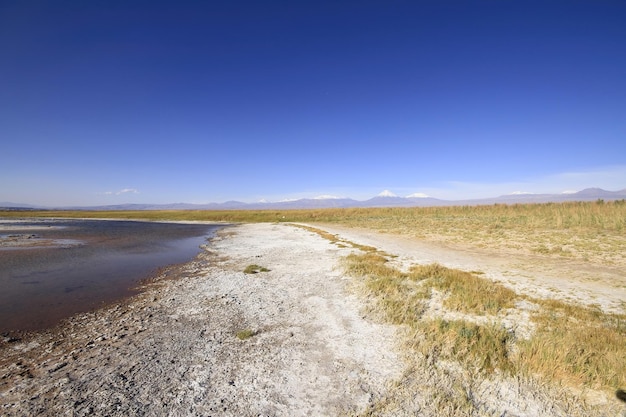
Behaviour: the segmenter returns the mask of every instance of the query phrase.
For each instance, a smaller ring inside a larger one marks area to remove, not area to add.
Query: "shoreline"
[[[362,319],[358,300],[346,291],[347,282],[337,269],[339,256],[349,250],[335,248],[326,241],[306,231],[289,226],[262,224],[223,228],[193,261],[182,265],[177,270],[146,285],[145,291],[124,302],[73,317],[54,330],[21,340],[2,343],[0,365],[0,410],[6,416],[77,414],[114,415],[173,414],[196,415],[336,415],[342,411],[357,412],[382,395],[387,381],[400,375],[401,365],[393,345],[393,328]],[[251,263],[264,264],[270,272],[246,275],[242,270]],[[255,335],[246,340],[240,340],[236,333],[249,328]]]
[[[91,312],[75,316],[53,331],[20,340],[0,342],[0,409],[3,415],[130,415],[251,416],[360,415],[372,412],[387,416],[442,415],[434,400],[465,377],[451,364],[424,363],[409,371],[401,344],[404,329],[374,321],[367,313],[368,300],[358,293],[359,281],[344,274],[341,259],[359,249],[334,244],[315,233],[293,225],[261,223],[237,225],[221,228],[193,261],[165,271],[155,280],[145,284],[145,290],[128,300]],[[521,377],[496,376],[468,386],[478,413],[523,416],[546,415],[589,415],[589,411],[577,394],[565,398],[543,386],[533,385]],[[445,255],[442,261],[462,263],[468,259],[447,248],[437,248],[370,231],[320,227],[359,244],[370,244],[398,256],[393,263],[432,262]],[[415,390],[396,408],[375,408],[404,388],[407,375],[412,375],[409,386]],[[623,409],[611,399],[599,399],[611,416]],[[243,273],[252,264],[267,268],[269,272]],[[495,275],[501,264],[486,264],[486,274]]]

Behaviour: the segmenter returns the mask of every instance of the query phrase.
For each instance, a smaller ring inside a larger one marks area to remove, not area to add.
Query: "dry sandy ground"
[[[626,312],[626,271],[622,265],[615,266],[537,255],[522,254],[472,247],[460,244],[445,244],[421,241],[402,236],[382,233],[365,229],[357,229],[324,224],[321,228],[345,239],[372,246],[397,256],[397,262],[401,268],[414,264],[427,264],[436,262],[448,267],[469,271],[483,272],[484,276],[508,286],[520,293],[542,298],[555,298],[587,305],[598,305],[606,312],[622,313]]]
[[[363,311],[364,302],[352,289],[354,280],[342,274],[341,258],[355,249],[341,248],[311,232],[293,226],[278,224],[251,224],[224,229],[193,262],[167,272],[140,295],[123,303],[73,318],[56,330],[18,340],[7,338],[0,345],[0,414],[8,416],[40,415],[157,416],[328,416],[362,414],[394,393],[407,375],[399,342],[401,330],[369,320]],[[488,256],[477,258],[475,254],[434,247],[368,231],[334,228],[330,231],[357,243],[371,245],[398,256],[396,263],[439,262],[447,266],[483,271],[492,278],[541,292],[554,290],[535,283],[544,279],[535,272],[508,267],[512,260],[493,260]],[[471,414],[507,416],[568,415],[569,406],[518,381],[486,381],[472,391],[478,405]],[[373,414],[398,415],[437,415],[443,408],[424,400],[428,391],[444,390],[452,370],[440,370],[412,383],[425,388],[412,394],[411,400]],[[595,282],[588,288],[583,286],[579,293],[565,286],[555,288],[573,297],[592,297],[607,308],[617,308],[624,295]],[[245,274],[242,270],[252,263],[271,269],[269,273]],[[244,341],[236,336],[244,329],[255,333]],[[606,408],[616,415],[623,412],[620,404]]]

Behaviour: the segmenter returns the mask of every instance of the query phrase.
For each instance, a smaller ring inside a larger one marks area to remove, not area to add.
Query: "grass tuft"
[[[626,315],[606,314],[597,309],[569,304],[555,300],[537,300],[542,308],[534,314],[532,319],[536,325],[536,330],[530,340],[523,340],[518,343],[519,351],[519,366],[525,373],[538,373],[553,381],[563,381],[571,385],[582,385],[594,388],[614,389],[626,386]]]
[[[512,290],[500,284],[485,278],[479,277],[472,273],[444,267],[437,264],[412,266],[410,273],[416,279],[428,279],[431,286],[447,294],[444,304],[447,308],[463,312],[494,315],[504,309],[514,307],[517,294]]]
[[[264,267],[260,266],[256,264],[251,264],[246,267],[243,272],[247,274],[256,274],[262,272],[269,272],[270,270]]]
[[[512,342],[510,333],[506,331],[503,327],[496,324],[480,325],[463,320],[448,321],[439,318],[422,322],[419,325],[423,339],[418,343],[417,347],[427,358],[433,356],[432,360],[442,359],[462,362],[472,369],[472,371],[491,373],[495,370],[511,371],[514,367],[509,357],[510,346]]]
[[[243,329],[245,330],[241,330],[236,333],[236,337],[241,340],[246,340],[258,334],[259,333],[250,329]]]
[[[395,324],[404,324],[411,325],[423,314],[427,307],[426,300],[430,298],[430,290],[411,279],[410,275],[387,265],[387,258],[378,253],[370,252],[363,254],[352,254],[346,257],[346,268],[350,274],[366,278],[365,285],[372,295],[378,299],[380,306],[389,321]]]

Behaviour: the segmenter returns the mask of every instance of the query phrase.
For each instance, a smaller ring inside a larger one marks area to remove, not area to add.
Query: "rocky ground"
[[[8,416],[40,415],[167,416],[327,416],[363,414],[397,390],[407,371],[399,343],[401,330],[373,321],[364,314],[364,302],[353,289],[353,280],[342,273],[341,258],[356,249],[337,246],[309,231],[283,224],[252,224],[224,228],[193,262],[165,272],[139,295],[124,302],[67,320],[60,328],[20,339],[6,336],[0,345],[0,414]],[[470,270],[480,269],[488,277],[542,293],[553,291],[554,282],[543,285],[537,271],[511,267],[512,260],[501,260],[449,248],[438,248],[391,236],[350,229],[327,228],[347,239],[374,246],[398,256],[397,263],[435,262]],[[523,381],[485,381],[472,392],[478,405],[472,414],[508,416],[567,415],[572,408],[536,387],[526,387]],[[431,373],[413,372],[414,386],[422,386],[424,391],[413,391],[398,408],[379,412],[388,415],[436,415],[446,407],[423,400],[445,388],[455,370],[451,368]],[[593,280],[577,291],[565,287],[565,297],[584,297],[590,294],[608,310],[617,308],[623,297],[619,284],[614,291]],[[270,271],[246,274],[243,269],[253,263]],[[556,279],[555,265],[546,270],[549,280]],[[619,403],[608,405],[607,410],[622,413]]]

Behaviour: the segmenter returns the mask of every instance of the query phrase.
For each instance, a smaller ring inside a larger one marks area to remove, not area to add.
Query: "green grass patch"
[[[267,268],[256,264],[251,264],[246,267],[243,272],[247,274],[256,274],[262,272],[267,272],[271,271]]]
[[[236,333],[236,337],[241,340],[245,340],[249,339],[254,336],[258,334],[257,332],[250,329],[243,329],[245,330],[241,330]]]

